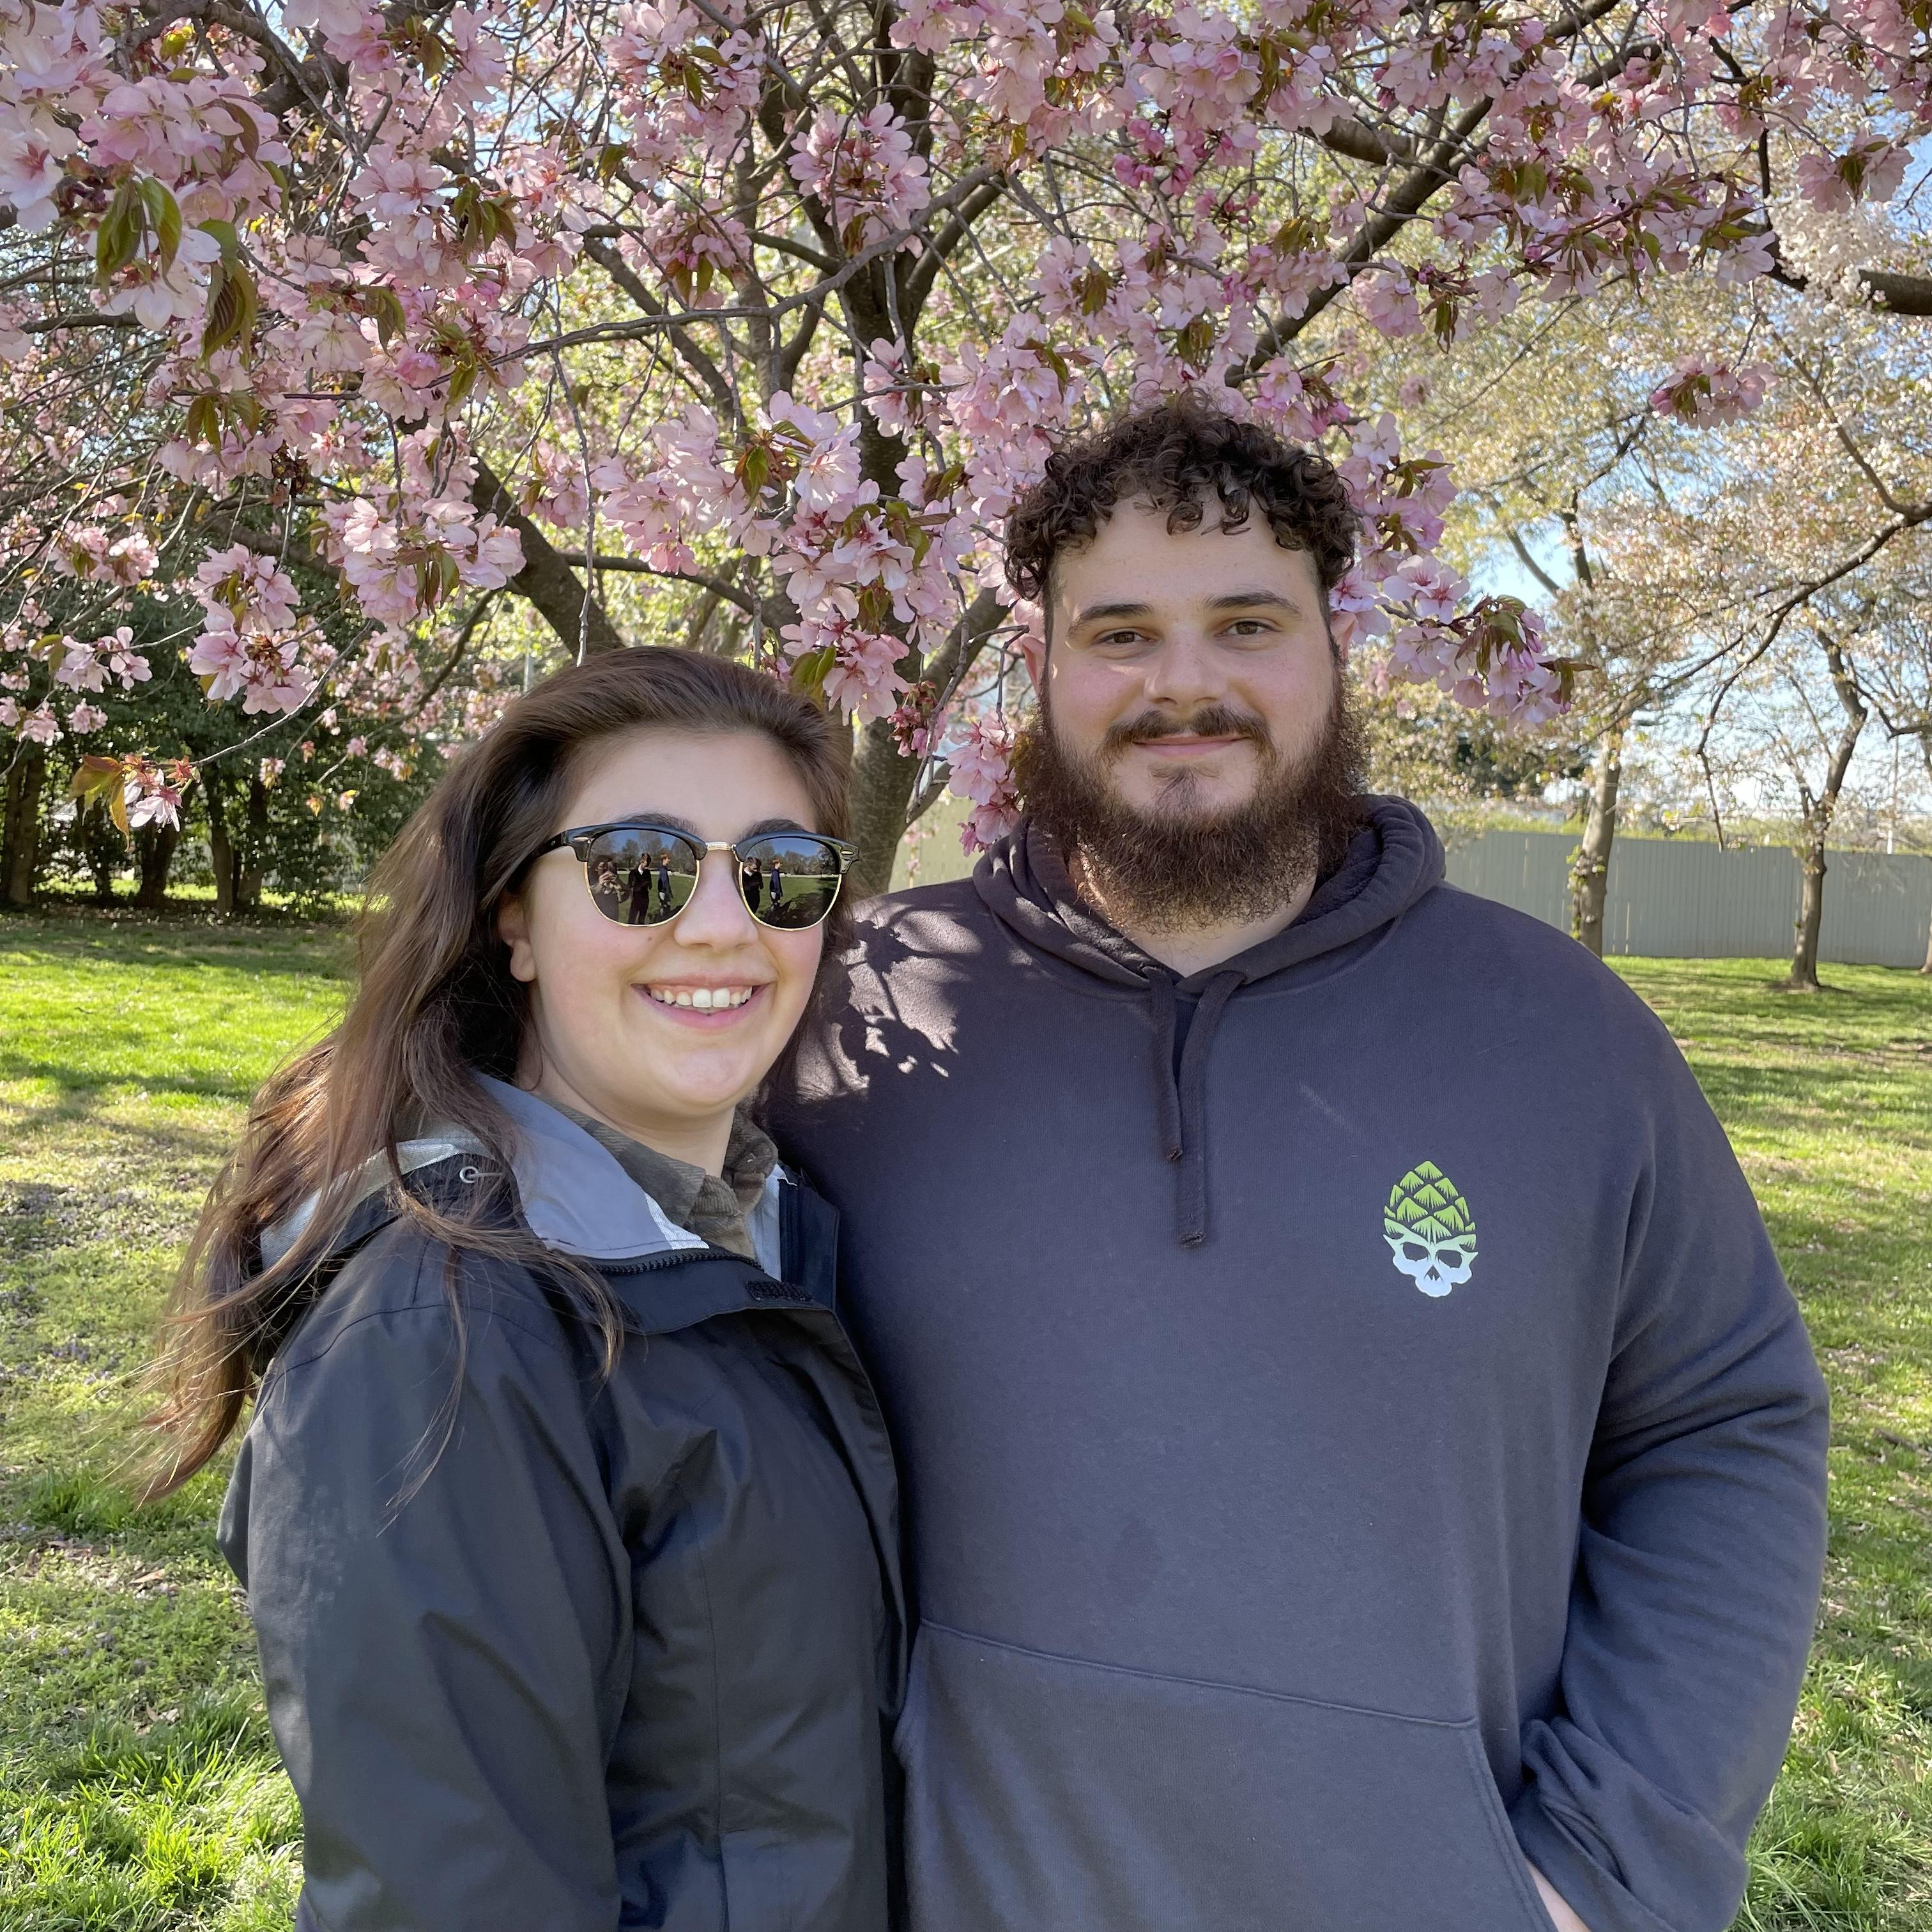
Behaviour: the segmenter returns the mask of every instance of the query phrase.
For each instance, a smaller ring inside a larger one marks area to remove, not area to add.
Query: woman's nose
[[[738,882],[738,861],[731,852],[707,852],[704,857],[696,888],[671,929],[673,936],[684,945],[718,946],[736,945],[755,936],[756,928],[743,900]]]

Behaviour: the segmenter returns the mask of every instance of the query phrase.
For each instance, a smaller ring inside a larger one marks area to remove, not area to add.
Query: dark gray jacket
[[[371,1194],[347,1232],[339,1274],[269,1369],[230,1488],[220,1538],[249,1595],[274,1730],[304,1809],[306,1876],[298,1924],[314,1932],[883,1932],[888,1916],[884,1744],[900,1696],[902,1642],[892,1462],[876,1402],[831,1306],[833,1216],[812,1195],[778,1176],[752,1220],[762,1266],[719,1252],[671,1223],[595,1140],[541,1101],[497,1087],[518,1122],[521,1216],[540,1240],[592,1262],[623,1303],[631,1333],[610,1381],[599,1384],[587,1333],[530,1268],[466,1257],[457,1276],[466,1321],[460,1346],[445,1288],[448,1255],[400,1218],[386,1191]],[[458,1134],[410,1145],[410,1185],[435,1192],[477,1184],[474,1151]]]
[[[866,909],[854,994],[805,1054],[801,1088],[776,1123],[845,1215],[842,1290],[901,1452],[919,1635],[898,1746],[908,1777],[904,1839],[914,1932],[1550,1932],[1525,1860],[1538,1864],[1594,1932],[1718,1932],[1737,1906],[1747,1833],[1780,1763],[1813,1624],[1824,1542],[1826,1402],[1803,1326],[1725,1137],[1664,1027],[1611,972],[1547,926],[1444,886],[1436,838],[1412,807],[1380,800],[1342,868],[1282,934],[1181,982],[1078,906],[1050,848],[1018,836],[964,882],[918,890]]]

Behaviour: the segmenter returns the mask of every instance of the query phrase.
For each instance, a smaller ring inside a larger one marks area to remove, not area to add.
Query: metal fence
[[[1782,957],[1791,952],[1800,884],[1799,863],[1788,848],[1721,850],[1712,842],[1619,838],[1613,845],[1603,930],[1606,952],[1664,957]],[[1925,963],[1932,908],[1932,860],[1915,856],[1834,850],[1828,854],[1820,955],[1826,961],[1916,968]],[[1570,924],[1568,868],[1577,841],[1573,834],[1490,831],[1450,844],[1447,874],[1452,884],[1520,909],[1567,932]]]

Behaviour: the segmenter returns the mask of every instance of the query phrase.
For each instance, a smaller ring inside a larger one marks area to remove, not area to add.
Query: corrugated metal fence
[[[1618,838],[1612,846],[1603,935],[1606,952],[1668,957],[1787,957],[1792,948],[1801,874],[1795,854],[1783,848],[1724,850],[1703,841]],[[1836,851],[1828,854],[1820,956],[1827,961],[1916,968],[1925,963],[1932,905],[1932,860],[1916,856]],[[1566,931],[1570,926],[1568,867],[1577,842],[1573,834],[1492,831],[1450,844],[1447,873],[1451,884],[1517,908]]]

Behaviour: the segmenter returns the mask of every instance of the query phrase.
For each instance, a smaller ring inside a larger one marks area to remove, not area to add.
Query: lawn
[[[0,1932],[238,1932],[289,1923],[299,1825],[260,1712],[242,1607],[212,1539],[222,1474],[212,1470],[160,1509],[135,1513],[113,1478],[127,1452],[128,1396],[175,1254],[255,1082],[288,1048],[325,1027],[341,998],[346,944],[337,930],[73,912],[0,921]],[[1812,999],[1776,993],[1769,962],[1624,961],[1618,968],[1671,1025],[1733,1136],[1808,1318],[1834,1395],[1834,1539],[1818,1647],[1784,1777],[1760,1831],[1743,1928],[1903,1932],[1932,1925],[1932,982],[1874,968],[1828,968],[1835,991]]]

